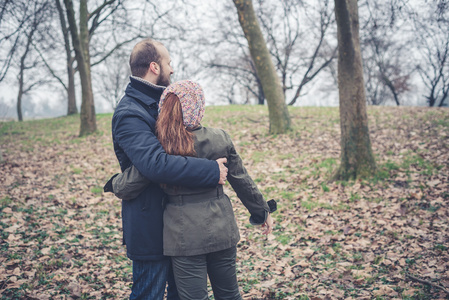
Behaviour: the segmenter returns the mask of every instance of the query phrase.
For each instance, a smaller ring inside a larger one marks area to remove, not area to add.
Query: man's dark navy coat
[[[162,202],[164,194],[158,183],[195,187],[215,187],[219,180],[219,168],[217,162],[196,158],[167,155],[155,135],[155,125],[158,113],[158,103],[164,88],[150,85],[131,77],[124,96],[118,104],[112,119],[112,132],[114,149],[122,171],[132,164],[146,177],[152,182],[137,198],[130,200],[122,200],[122,209],[123,236],[129,258],[133,260],[159,260],[164,258],[162,246],[163,212]]]

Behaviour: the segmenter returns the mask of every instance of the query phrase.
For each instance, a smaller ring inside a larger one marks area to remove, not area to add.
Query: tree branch
[[[110,5],[116,1],[114,0],[105,0],[104,2],[91,13],[88,15],[88,19],[89,21],[92,16],[96,16],[100,15],[101,12],[106,6]]]
[[[128,40],[122,42],[118,44],[112,49],[103,57],[98,61],[94,63],[91,64],[91,68],[92,67],[99,64],[104,61],[111,55],[113,54],[113,52],[117,50],[122,47],[122,46],[135,40],[142,37],[140,34]]]
[[[94,32],[100,25],[103,22],[111,15],[117,10],[120,3],[118,3],[109,13],[100,20],[100,12],[96,14],[92,22],[92,24],[89,30],[89,39],[90,39]],[[112,3],[107,3],[110,4],[111,4],[115,1],[108,1]],[[89,18],[90,20],[90,17]]]
[[[440,289],[446,293],[447,294],[449,294],[449,289],[448,291],[445,287],[438,285],[437,285],[429,281],[421,279],[412,275],[408,274],[406,274],[406,278],[407,277],[412,280],[417,282],[429,285],[432,287]]]
[[[27,88],[23,89],[23,94],[27,94],[30,91],[36,86],[38,85],[42,85],[46,84],[50,82],[49,80],[39,80],[35,82],[28,86]]]
[[[337,51],[338,48],[335,48],[330,58],[323,63],[312,75],[308,76],[308,75],[311,71],[313,68],[314,62],[317,56],[318,52],[318,51],[321,46],[322,41],[320,41],[320,42],[316,49],[311,61],[309,65],[309,67],[296,91],[295,95],[289,103],[288,105],[292,105],[296,102],[300,95],[303,86],[309,82],[318,75],[318,73],[328,66],[333,60],[335,58]]]
[[[242,67],[228,66],[230,65],[217,64],[213,63],[209,65],[209,67],[213,68],[221,68],[233,70],[238,70],[243,72],[246,73],[250,74],[254,76],[257,76],[255,72],[252,72],[252,71]]]
[[[13,1],[11,0],[7,0],[3,2],[0,13],[0,25],[2,20],[3,20],[3,16],[9,3]]]
[[[32,44],[34,48],[41,58],[44,64],[50,72],[52,76],[60,82],[66,91],[69,89],[67,87],[60,77],[56,75],[54,71],[49,65],[44,57],[41,52],[35,44],[34,43]]]

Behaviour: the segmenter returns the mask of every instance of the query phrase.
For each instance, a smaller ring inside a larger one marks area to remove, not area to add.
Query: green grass
[[[83,169],[74,167],[72,167],[72,171],[73,173],[78,175],[82,173],[83,173]]]
[[[0,207],[3,208],[8,206],[12,203],[12,199],[8,196],[6,196],[0,199]]]
[[[293,191],[283,190],[280,193],[281,198],[289,202],[290,202],[296,199],[297,197],[297,193]]]
[[[282,245],[286,245],[289,244],[290,240],[292,239],[291,235],[281,235],[283,234],[276,236],[276,240],[280,242]]]
[[[338,164],[336,159],[334,158],[326,158],[317,165],[318,168],[323,169],[324,169],[328,174],[333,172]]]
[[[98,186],[94,187],[92,187],[91,190],[91,192],[97,195],[101,195],[103,192],[103,188]]]
[[[437,126],[441,126],[444,127],[449,128],[449,118],[445,118],[447,119],[439,119],[434,121]]]
[[[254,162],[255,163],[259,163],[268,159],[269,159],[270,156],[265,152],[259,151],[254,151],[250,157]]]
[[[433,175],[436,169],[434,165],[430,162],[419,155],[410,153],[410,154],[405,157],[403,162],[401,166],[402,168],[407,170],[411,168],[412,167],[418,168],[420,172],[421,173],[425,175]]]
[[[440,244],[436,244],[434,248],[434,249],[442,251],[447,251],[448,249],[448,247],[444,245]]]
[[[25,151],[32,151],[37,143],[38,145],[47,144],[60,144],[76,137],[76,132],[79,126],[79,115],[71,115],[73,116],[68,116],[51,119],[34,120],[23,122],[8,122],[0,123],[0,141],[13,139],[16,141],[20,141]]]
[[[301,201],[301,206],[305,209],[309,211],[311,211],[317,208],[321,208],[333,210],[334,209],[338,210],[339,208],[340,207],[335,207],[327,203],[322,203],[311,200]]]

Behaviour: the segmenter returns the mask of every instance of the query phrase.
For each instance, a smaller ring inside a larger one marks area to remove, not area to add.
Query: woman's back
[[[236,245],[240,238],[230,199],[224,194],[222,186],[210,189],[195,189],[187,187],[165,187],[164,190],[167,194],[164,215],[164,255],[171,256],[188,256],[209,253],[227,249]],[[198,157],[212,159],[223,157],[230,157],[233,147],[232,143],[228,136],[223,130],[211,128],[199,127],[193,131],[195,138],[195,150]],[[234,164],[231,159],[228,164]]]
[[[186,187],[168,187],[163,189],[167,195],[166,208],[164,214],[164,254],[170,256],[194,255],[223,250],[236,245],[239,239],[239,234],[231,203],[227,195],[223,194],[222,186],[210,189],[197,189]],[[223,129],[200,127],[194,130],[195,150],[198,157],[211,159],[213,160],[222,157],[227,157],[228,175],[228,180],[242,202],[251,214],[251,220],[253,224],[263,224],[269,211],[268,207],[262,195],[244,167],[241,158],[237,153],[230,137]]]
[[[228,165],[230,165],[229,157],[233,147],[232,141],[224,130],[199,126],[199,127],[192,131],[194,134],[194,147],[196,152],[196,156],[200,158],[206,158],[212,160],[225,157],[228,159]],[[170,195],[207,192],[211,189],[194,189],[187,187],[167,187],[163,190]]]

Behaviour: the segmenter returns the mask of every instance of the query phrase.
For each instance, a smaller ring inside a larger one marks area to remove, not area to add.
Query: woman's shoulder
[[[220,128],[206,127],[202,127],[197,131],[195,131],[196,134],[202,136],[210,138],[212,137],[225,139],[226,140],[230,140],[229,134],[224,130]]]
[[[195,149],[198,157],[203,158],[213,159],[217,159],[221,157],[228,157],[229,154],[233,146],[232,141],[224,130],[217,128],[203,127],[199,129],[194,131],[195,135]]]
[[[227,135],[226,131],[220,128],[210,127],[206,127],[202,126],[204,127],[200,128],[206,132],[216,134],[225,134]]]

